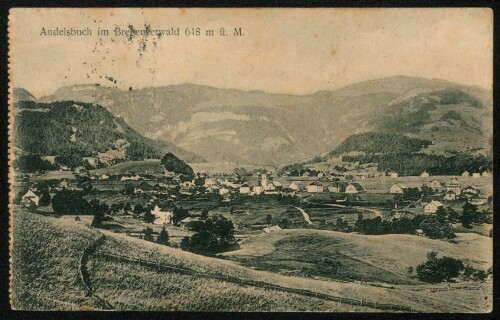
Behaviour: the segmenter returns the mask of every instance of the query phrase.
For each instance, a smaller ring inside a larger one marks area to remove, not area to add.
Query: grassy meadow
[[[32,310],[84,310],[96,308],[95,301],[85,296],[85,292],[79,282],[78,277],[79,260],[83,250],[101,236],[98,232],[77,224],[68,220],[46,217],[29,213],[23,210],[16,210],[13,215],[12,277],[11,281],[12,291],[11,301],[13,309]]]

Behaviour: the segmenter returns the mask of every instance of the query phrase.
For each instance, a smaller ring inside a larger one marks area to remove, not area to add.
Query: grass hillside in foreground
[[[109,253],[152,261],[157,261],[180,268],[185,268],[213,276],[227,275],[249,280],[260,280],[252,270],[235,265],[229,262],[200,256],[137,239],[104,231],[108,238],[92,259],[90,265],[91,281],[97,294],[104,298],[118,310],[158,310],[181,311],[316,311],[342,312],[357,311],[357,312],[378,311],[369,308],[347,305],[286,292],[242,285],[205,276],[195,276],[172,272],[159,271],[149,267],[144,267],[132,262],[112,260],[98,253]]]
[[[22,210],[16,210],[13,215],[13,239],[12,266],[11,301],[13,309],[30,310],[83,310],[96,308],[95,301],[85,296],[85,292],[78,279],[78,269],[80,256],[85,248],[99,238],[99,233],[88,228],[70,223],[66,220],[32,214]]]
[[[421,312],[487,312],[491,307],[491,289],[486,285],[479,291],[457,290],[432,292],[428,290],[413,291],[420,286],[408,285],[395,285],[393,289],[377,287],[359,283],[318,280],[294,276],[285,276],[275,272],[259,271],[238,265],[233,262],[201,256],[108,231],[102,231],[107,236],[107,240],[98,252],[104,252],[159,262],[176,267],[189,269],[214,275],[226,275],[249,280],[261,281],[291,288],[297,288],[330,294],[336,296],[380,303],[387,303],[410,306]],[[359,306],[333,305],[324,305],[320,300],[311,306],[307,296],[298,296],[300,303],[295,303],[291,293],[285,300],[277,291],[257,288],[247,291],[244,286],[238,286],[236,291],[233,283],[205,278],[171,275],[172,283],[163,279],[170,273],[151,273],[151,269],[138,269],[131,263],[108,264],[107,258],[96,255],[94,272],[90,275],[97,294],[107,298],[110,303],[127,310],[135,308],[135,300],[142,300],[145,296],[152,305],[173,307],[179,310],[186,308],[197,310],[209,308],[213,310],[281,310],[294,311],[303,310],[322,311],[326,310],[339,311],[362,311]],[[253,292],[258,292],[263,306],[251,304],[247,308],[239,306],[239,301],[256,301]],[[190,305],[183,298],[177,301],[176,296],[185,296],[185,288],[189,288],[191,297],[201,297],[192,301]],[[213,295],[221,295],[225,296],[225,292],[233,292],[235,300],[222,302]],[[205,290],[201,292],[193,286],[194,281]],[[112,271],[106,271],[103,266],[108,266]],[[121,281],[127,281],[127,285],[121,286]],[[178,282],[183,283],[179,289]],[[128,302],[122,305],[124,299]],[[153,291],[148,289],[155,286]],[[376,251],[370,255],[377,255]],[[130,302],[129,296],[133,297]],[[163,300],[174,300],[169,302]]]

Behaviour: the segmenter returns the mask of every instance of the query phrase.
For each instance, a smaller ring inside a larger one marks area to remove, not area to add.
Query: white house
[[[399,176],[397,172],[390,172],[389,175],[391,178],[398,178],[398,176]]]
[[[163,211],[158,207],[160,206],[156,205],[151,212],[155,217],[154,224],[170,224],[173,213],[170,211]]]
[[[109,179],[109,175],[103,174],[100,176],[100,180],[105,180]]]
[[[324,188],[322,184],[316,181],[314,182],[313,182],[307,186],[307,192],[312,193],[322,193],[324,190]]]
[[[464,171],[461,176],[464,177],[469,177],[470,175],[471,174],[467,171]]]
[[[256,195],[259,195],[263,193],[264,192],[264,188],[262,186],[258,185],[259,186],[255,186],[252,188],[252,192]]]
[[[444,196],[444,200],[451,201],[457,200],[456,199],[456,193],[454,191],[450,190],[446,192]]]
[[[478,178],[482,175],[479,173],[473,173],[472,176],[474,178]]]
[[[437,180],[433,180],[427,184],[428,187],[435,191],[441,188],[442,186],[442,184]]]
[[[299,182],[297,181],[293,181],[288,187],[288,188],[293,190],[295,191],[299,191],[303,189],[303,185]]]
[[[463,194],[472,196],[477,195],[481,192],[480,191],[479,188],[473,185],[465,187],[462,191]]]
[[[249,183],[246,183],[242,184],[239,188],[239,193],[242,194],[250,194],[252,189],[252,187]]]
[[[363,190],[362,186],[358,183],[357,183],[353,182],[355,183],[350,183],[346,186],[345,191],[345,193],[350,194],[355,194],[363,191]]]
[[[490,177],[491,175],[491,173],[487,171],[483,171],[481,175],[484,177]]]
[[[220,196],[221,195],[225,195],[229,193],[231,191],[227,188],[223,187],[218,190]]]
[[[327,189],[329,192],[334,193],[338,193],[340,192],[339,185],[333,185],[333,184],[329,186],[328,185]]]
[[[461,182],[455,177],[453,177],[450,181],[446,183],[446,191],[454,191],[456,195],[460,195],[461,193]]]
[[[403,194],[405,189],[408,187],[400,183],[396,183],[390,187],[389,192],[391,194]]]
[[[422,172],[420,175],[420,177],[425,178],[431,177],[430,176],[430,174],[426,171]]]
[[[427,213],[436,213],[436,212],[440,206],[441,208],[443,205],[441,202],[437,201],[431,201],[431,202],[425,205],[424,208],[424,212]]]
[[[470,203],[474,205],[481,205],[485,204],[487,200],[486,198],[482,198],[478,196],[475,196],[470,199]]]
[[[38,206],[40,198],[40,197],[31,190],[29,190],[23,195],[22,200],[22,202],[26,204],[29,204],[30,201],[36,205],[37,206]]]
[[[205,179],[204,187],[207,188],[216,184],[216,180],[215,182],[214,179],[208,178],[209,179]]]

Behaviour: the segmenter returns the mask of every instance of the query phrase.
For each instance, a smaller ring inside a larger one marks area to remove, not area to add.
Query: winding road
[[[300,214],[302,214],[305,221],[309,224],[313,224],[313,223],[310,219],[309,214],[303,209],[298,207],[292,206],[290,206],[296,209],[302,213]]]

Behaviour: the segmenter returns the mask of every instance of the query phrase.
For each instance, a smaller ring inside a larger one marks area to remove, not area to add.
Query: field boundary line
[[[166,270],[191,275],[203,276],[205,277],[233,283],[241,285],[255,286],[260,288],[277,290],[316,298],[328,301],[332,301],[357,306],[364,306],[376,309],[406,312],[417,312],[413,307],[393,304],[386,304],[368,301],[335,296],[325,293],[303,289],[286,287],[262,281],[250,280],[246,280],[232,276],[226,275],[220,275],[197,271],[192,269],[176,267],[155,261],[146,260],[138,258],[133,258],[109,253],[97,252],[96,255],[106,257],[120,261],[127,261],[137,263],[144,266],[154,268],[158,270]]]
[[[112,310],[114,309],[112,305],[92,291],[91,286],[89,273],[87,269],[87,263],[90,257],[96,250],[100,245],[102,245],[106,238],[103,234],[99,232],[100,236],[96,241],[85,248],[81,257],[78,269],[78,273],[80,281],[83,286],[87,296],[93,297],[95,299],[107,310]]]

